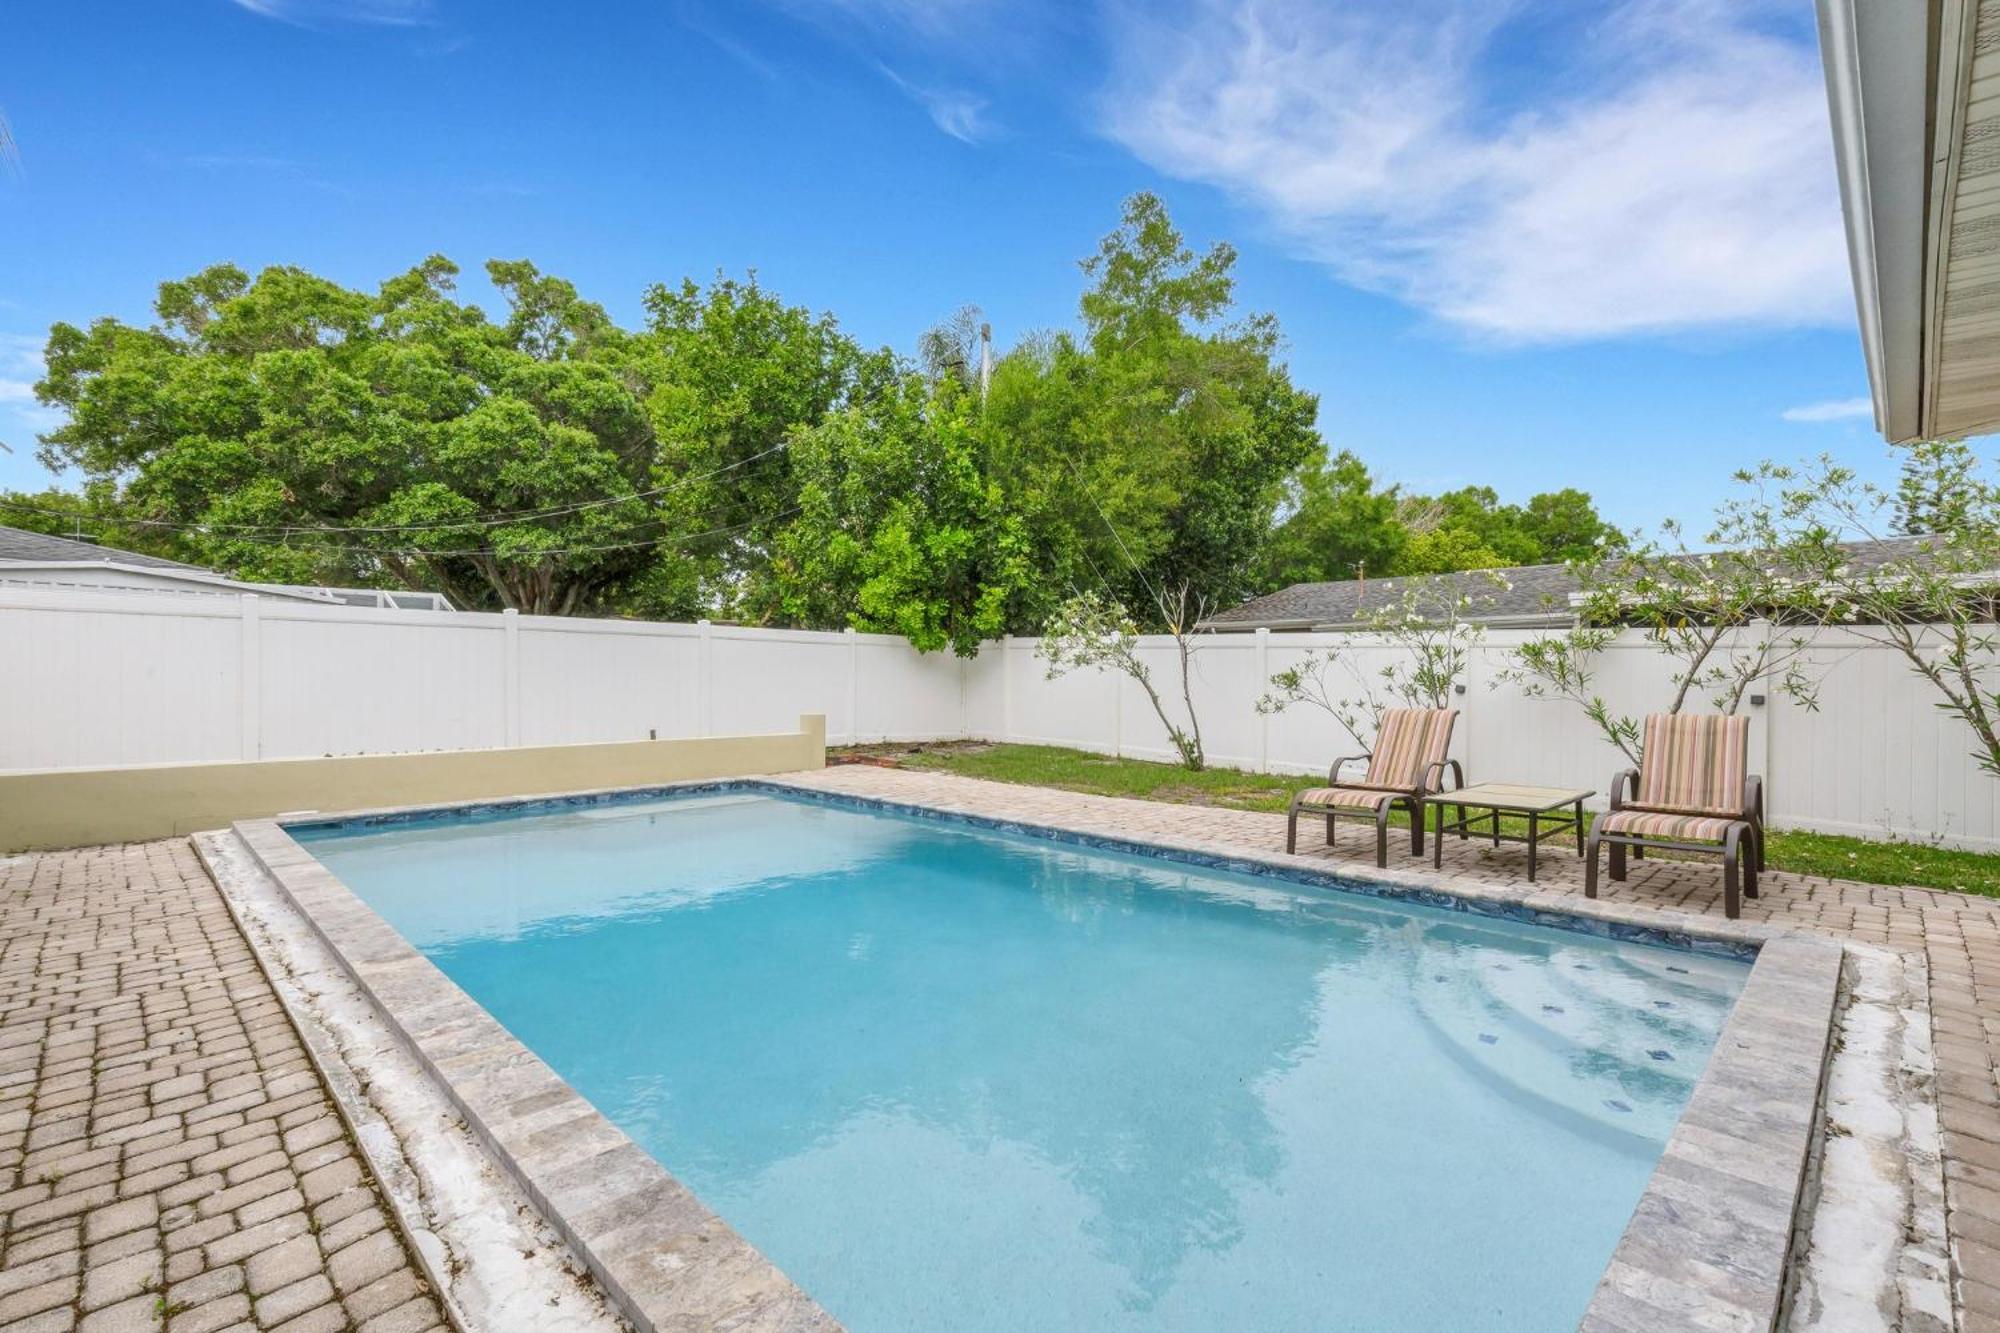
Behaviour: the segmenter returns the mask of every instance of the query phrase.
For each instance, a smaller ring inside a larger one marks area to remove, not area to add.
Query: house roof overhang
[[[2000,431],[2000,40],[2000,5],[1991,0],[1818,0],[1821,43],[1860,330],[1868,365],[1877,428],[1892,443]]]

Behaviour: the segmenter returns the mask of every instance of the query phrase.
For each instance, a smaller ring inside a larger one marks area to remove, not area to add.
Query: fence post
[[[858,633],[854,627],[850,626],[844,629],[848,651],[848,689],[847,693],[848,715],[848,744],[859,744],[862,740],[859,722],[858,702],[859,694],[859,646]]]
[[[521,743],[522,702],[519,636],[519,614],[516,608],[509,607],[502,610],[503,736],[506,747],[518,747]]]
[[[1257,688],[1260,694],[1270,677],[1269,664],[1269,649],[1270,631],[1268,627],[1260,626],[1255,631],[1255,661]],[[1269,715],[1260,711],[1257,715],[1259,728],[1257,770],[1261,773],[1270,773],[1269,744],[1270,720]]]
[[[1000,642],[1002,685],[1002,702],[1001,733],[996,739],[1004,743],[1012,743],[1015,739],[1013,669],[1013,636],[1003,636]]]
[[[1751,692],[1761,694],[1765,703],[1751,706],[1749,725],[1749,754],[1754,772],[1763,779],[1765,805],[1767,812],[1772,804],[1770,761],[1772,750],[1771,731],[1776,711],[1775,693],[1767,681],[1759,680],[1751,683]],[[1767,620],[1760,619],[1752,622],[1748,630],[1767,651],[1772,633],[1772,624]]]
[[[240,652],[239,699],[241,712],[239,732],[239,758],[246,760],[261,759],[261,605],[257,594],[241,594],[239,600],[239,642]]]
[[[712,711],[712,622],[706,618],[697,621],[697,648],[695,708],[697,735],[705,737],[713,734]]]

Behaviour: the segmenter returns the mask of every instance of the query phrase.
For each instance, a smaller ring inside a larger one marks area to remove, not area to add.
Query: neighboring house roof
[[[0,525],[0,582],[62,588],[95,587],[143,581],[155,591],[218,594],[258,593],[290,600],[388,609],[450,611],[456,608],[440,593],[257,583],[241,581],[203,567],[124,550]]]
[[[1569,598],[1581,588],[1578,580],[1565,564],[1545,564],[1451,574],[1295,584],[1209,617],[1202,626],[1219,631],[1296,630],[1350,627],[1396,604],[1411,586],[1435,590],[1440,607],[1461,593],[1471,601],[1464,619],[1490,625],[1568,623],[1573,617]],[[1924,538],[1908,537],[1847,544],[1845,548],[1856,567],[1874,567],[1921,547]]]
[[[1549,564],[1490,571],[1505,580],[1504,587],[1482,574],[1436,575],[1295,584],[1210,617],[1204,624],[1216,630],[1253,630],[1260,627],[1293,630],[1352,625],[1395,604],[1410,587],[1435,588],[1442,598],[1454,596],[1459,588],[1476,603],[1467,618],[1485,623],[1569,620],[1568,598],[1580,585],[1566,565]]]
[[[96,543],[49,535],[0,525],[0,562],[23,562],[41,564],[71,564],[79,562],[103,562],[143,568],[165,569],[217,577],[212,571],[196,566],[153,556],[103,546]]]

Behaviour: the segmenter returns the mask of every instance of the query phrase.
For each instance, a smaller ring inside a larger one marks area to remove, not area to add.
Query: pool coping
[[[1011,819],[952,804],[919,804],[839,793],[772,775],[326,813],[313,811],[237,823],[234,831],[374,1002],[396,1037],[440,1083],[470,1125],[580,1256],[635,1326],[648,1331],[711,1322],[738,1329],[836,1331],[838,1323],[360,900],[286,830],[343,823],[391,825],[447,816],[503,816],[524,808],[608,804],[706,792],[779,792],[827,805],[918,817],[1278,879],[1288,883],[1752,960],[1750,975],[1578,1326],[1593,1333],[1775,1327],[1784,1305],[1798,1210],[1815,1133],[1840,981],[1842,946],[1832,939],[1755,924],[1721,922],[1597,899],[1558,910],[1526,903],[1527,890],[1457,874],[1389,868],[1357,875],[1305,857],[1161,836],[1136,838],[1082,825]]]

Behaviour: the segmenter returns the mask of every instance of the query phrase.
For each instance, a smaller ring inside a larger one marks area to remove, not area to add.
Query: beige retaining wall
[[[145,840],[228,826],[232,821],[306,811],[326,812],[816,769],[825,765],[825,717],[801,715],[798,731],[778,734],[382,755],[0,772],[0,854]]]

